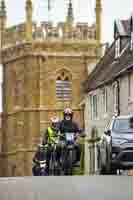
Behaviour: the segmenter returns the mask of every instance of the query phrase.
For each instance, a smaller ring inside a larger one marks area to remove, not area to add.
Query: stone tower
[[[26,0],[26,21],[16,26],[6,28],[4,35],[5,40],[4,41],[2,50],[4,79],[3,86],[5,88],[3,91],[3,113],[5,117],[2,126],[4,130],[3,135],[3,141],[4,147],[0,155],[2,160],[3,168],[2,176],[18,176],[31,175],[32,159],[35,152],[41,136],[45,131],[46,127],[49,125],[51,116],[57,115],[62,119],[62,112],[65,107],[71,107],[74,111],[74,119],[78,122],[82,128],[84,125],[83,107],[81,107],[81,103],[84,97],[84,93],[82,88],[82,84],[87,77],[89,64],[97,62],[101,55],[100,46],[100,35],[95,32],[100,30],[100,25],[95,24],[89,25],[85,23],[78,22],[74,24],[72,0],[69,0],[67,16],[65,22],[58,22],[56,26],[53,26],[52,22],[43,21],[39,27],[36,23],[32,21],[32,0]],[[97,2],[97,11],[99,6]],[[97,16],[97,21],[99,24],[99,20]]]

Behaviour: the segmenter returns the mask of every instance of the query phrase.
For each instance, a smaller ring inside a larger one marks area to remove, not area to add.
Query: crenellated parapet
[[[96,33],[95,35],[96,28],[95,30],[95,25],[89,26],[88,23],[76,23],[76,24],[72,26],[71,32],[70,36],[68,33],[68,36],[65,32],[66,23],[60,22],[55,25],[57,26],[55,26],[51,23],[46,22],[42,22],[40,26],[36,26],[38,25],[36,23],[34,27],[33,28],[33,38],[36,39],[46,39],[48,38],[52,40],[53,39],[58,39],[56,40],[64,39],[81,40],[85,40],[96,39]]]
[[[87,41],[96,40],[96,28],[94,23],[92,26],[87,25],[89,24],[87,23],[81,23],[79,22],[72,26],[71,33],[66,33],[66,23],[64,22],[60,22],[55,25],[51,22],[41,22],[40,24],[34,23],[33,22],[32,28],[32,32],[33,40],[37,40],[44,41],[49,40],[49,42],[56,41],[68,40],[73,41]],[[25,37],[25,24],[18,24],[20,25],[9,27],[11,28],[7,28],[4,35],[4,47],[5,45],[7,46],[11,44],[18,44],[18,43],[26,40]]]

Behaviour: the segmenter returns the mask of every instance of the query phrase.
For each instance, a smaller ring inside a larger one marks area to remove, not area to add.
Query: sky
[[[111,42],[113,38],[113,26],[114,20],[119,19],[117,18],[124,19],[125,19],[129,17],[132,12],[133,14],[133,0],[101,0],[103,9],[102,12],[102,41],[105,42]],[[73,4],[75,21],[79,21],[93,23],[95,19],[95,0],[72,0]],[[8,25],[11,25],[20,23],[24,21],[25,19],[25,1],[27,0],[5,0],[6,2],[7,9]],[[64,20],[66,15],[67,9],[68,0],[50,0],[51,2],[52,8],[50,14],[50,19],[56,22],[58,21],[62,21]],[[33,20],[38,21],[44,21],[48,19],[47,2],[49,0],[32,0],[33,4]]]
[[[126,19],[130,17],[131,13],[133,13],[133,0],[101,0],[102,2],[102,41],[103,43],[107,42],[111,43],[113,39],[113,28],[114,20],[121,19]],[[44,21],[49,19],[55,22],[55,23],[59,21],[64,21],[67,11],[68,0],[50,0],[51,2],[51,9],[50,13],[48,17],[47,0],[32,0],[33,4],[33,20],[38,21],[36,22]],[[72,0],[73,3],[74,13],[75,22],[79,21],[83,22],[87,22],[91,25],[95,20],[95,0]],[[27,0],[5,0],[7,9],[7,25],[9,26],[18,24],[25,21],[25,1]],[[0,68],[0,83],[2,82],[1,67]],[[0,100],[0,111],[2,110],[1,107],[1,97]],[[1,96],[1,90],[0,92],[0,98]]]

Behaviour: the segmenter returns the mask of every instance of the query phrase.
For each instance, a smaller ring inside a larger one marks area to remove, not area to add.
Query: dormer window
[[[115,43],[115,58],[117,59],[120,55],[120,38],[118,38]]]

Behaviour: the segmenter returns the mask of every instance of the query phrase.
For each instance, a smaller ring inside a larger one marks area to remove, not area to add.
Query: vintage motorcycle
[[[64,149],[63,147],[61,152],[62,166],[62,170],[64,173],[64,175],[72,175],[73,167],[73,163],[75,162],[76,158],[75,140],[75,134],[73,133],[65,133],[65,138],[64,143],[65,141]]]
[[[51,147],[51,154],[49,164],[49,175],[60,175],[61,173],[61,168],[59,160],[57,158],[57,146],[59,145],[60,141],[60,140],[59,136],[58,136],[54,138],[54,141]]]

